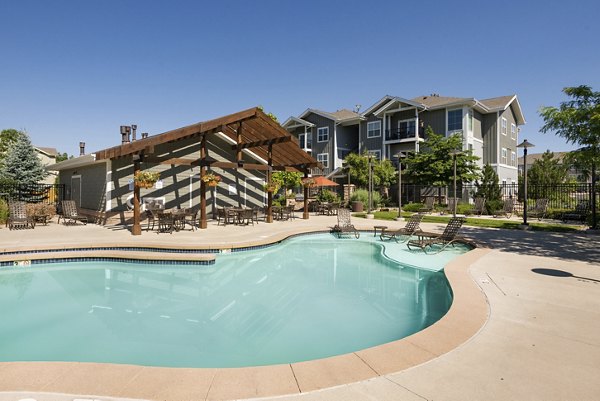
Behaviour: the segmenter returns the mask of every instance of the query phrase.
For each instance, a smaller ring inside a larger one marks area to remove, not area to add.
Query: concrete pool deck
[[[565,233],[526,232],[464,227],[461,232],[466,237],[490,246],[465,255],[445,269],[455,293],[455,301],[449,313],[440,321],[426,330],[396,342],[342,356],[297,364],[245,369],[185,369],[151,368],[127,365],[19,362],[0,364],[0,400],[31,398],[38,400],[108,399],[112,397],[171,400],[230,399],[268,397],[284,400],[414,400],[433,399],[456,400],[484,399],[597,400],[600,393],[600,246],[600,237],[583,232]],[[33,230],[12,231],[0,229],[0,249],[22,249],[107,246],[136,246],[197,247],[242,245],[247,246],[279,240],[298,232],[325,230],[335,223],[335,217],[310,216],[310,220],[264,223],[249,227],[219,226],[210,221],[208,230],[158,235],[150,232],[136,238],[120,227],[79,226],[66,227],[53,224]],[[360,229],[372,229],[373,225],[383,224],[393,228],[405,223],[356,219],[352,221]],[[444,225],[424,223],[424,229],[438,232]]]

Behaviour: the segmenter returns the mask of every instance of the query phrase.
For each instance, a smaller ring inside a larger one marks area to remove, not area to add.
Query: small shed
[[[149,200],[162,203],[168,208],[200,207],[200,228],[206,228],[208,216],[216,214],[216,208],[224,206],[267,206],[267,221],[271,221],[272,193],[264,190],[264,184],[269,182],[272,171],[298,171],[308,176],[310,169],[320,165],[316,160],[300,148],[297,139],[275,122],[259,108],[255,107],[219,118],[194,124],[137,140],[124,137],[120,145],[55,164],[50,168],[59,172],[59,181],[68,187],[67,198],[73,199],[84,212],[95,216],[104,223],[115,220],[132,225],[132,234],[141,234],[140,213]],[[136,171],[160,172],[160,179],[151,189],[140,188],[133,178]],[[218,174],[222,179],[216,187],[210,187],[201,179],[208,173]],[[307,207],[303,218],[308,218]]]

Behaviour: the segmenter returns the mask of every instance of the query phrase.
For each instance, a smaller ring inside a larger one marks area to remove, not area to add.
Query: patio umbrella
[[[319,187],[336,186],[340,185],[339,184],[323,176],[316,176],[318,177],[313,177],[314,182],[315,182],[314,186]]]

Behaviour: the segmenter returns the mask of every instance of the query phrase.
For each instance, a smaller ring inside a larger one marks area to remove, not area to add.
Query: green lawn
[[[469,226],[508,229],[520,229],[521,221],[511,221],[503,219],[485,219],[473,217],[468,217],[464,225]],[[570,225],[543,223],[529,220],[530,230],[539,231],[567,232],[578,231],[582,227]],[[397,211],[390,211],[382,212],[378,211],[373,214],[377,220],[394,220],[397,216]],[[426,215],[422,222],[430,222],[447,223],[451,216],[432,216]],[[356,213],[352,215],[359,218],[366,218],[366,213]],[[409,212],[403,212],[402,215],[405,219],[414,213]]]

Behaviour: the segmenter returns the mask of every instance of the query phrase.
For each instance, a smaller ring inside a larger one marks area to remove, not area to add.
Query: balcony
[[[385,136],[385,140],[388,141],[392,141],[406,139],[411,139],[416,137],[416,133],[413,129],[398,128],[394,129],[386,130]]]
[[[299,137],[299,142],[300,148],[304,150],[305,151],[310,152],[312,148],[312,141],[311,139],[305,140],[304,134]]]

